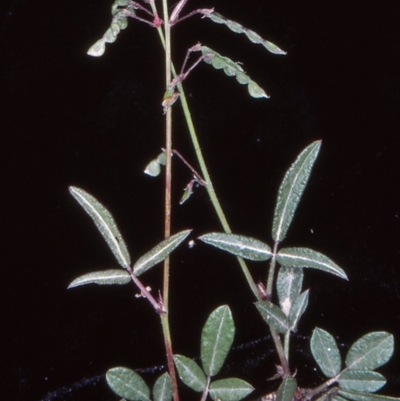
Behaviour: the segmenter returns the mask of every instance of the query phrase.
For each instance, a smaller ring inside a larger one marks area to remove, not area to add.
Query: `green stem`
[[[273,284],[275,275],[276,261],[276,257],[278,246],[278,242],[275,242],[274,245],[272,253],[273,253],[270,263],[270,267],[268,273],[267,283],[266,288],[266,295],[268,300],[271,300],[273,295]]]
[[[290,337],[290,330],[289,330],[285,333],[284,340],[284,353],[287,363],[289,363],[289,355]]]
[[[203,177],[207,184],[206,187],[209,197],[223,228],[226,233],[231,233],[231,230],[215,191],[207,168],[194,126],[190,111],[182,84],[180,82],[177,86],[180,93],[180,98],[184,114],[192,142]],[[244,274],[250,288],[257,300],[262,300],[261,296],[244,260],[238,257],[238,261]],[[158,27],[158,32],[163,46],[167,52],[167,46],[166,39],[163,34],[162,30]],[[174,77],[176,77],[176,70],[171,60],[171,70]]]
[[[201,147],[199,143],[197,134],[191,116],[184,90],[182,85],[178,83],[178,88],[180,92],[180,98],[185,117],[192,142],[196,154],[203,178],[207,182],[206,188],[212,204],[223,228],[226,233],[231,233],[231,230],[215,191],[202,153]],[[261,300],[261,296],[244,260],[238,256],[238,261],[244,274],[250,288],[257,300]],[[172,65],[174,75],[175,71]]]
[[[286,358],[285,355],[284,349],[282,345],[281,339],[278,333],[270,326],[269,326],[272,338],[274,342],[280,361],[284,373],[284,377],[290,375],[290,371],[288,363]]]
[[[180,92],[180,99],[190,135],[192,142],[204,180],[207,182],[206,188],[211,201],[223,228],[226,233],[231,233],[231,230],[219,201],[213,186],[202,152],[198,139],[182,84],[177,85]],[[285,374],[290,374],[289,368],[285,356],[281,340],[278,334],[271,328],[271,334],[280,359],[281,364]],[[238,257],[238,261],[244,274],[250,288],[254,295],[258,301],[262,300],[261,295],[252,277],[244,260]],[[161,41],[167,53],[168,41],[166,37],[164,38],[162,30],[158,29]],[[171,60],[170,66],[173,75],[176,76],[176,71]],[[164,13],[164,23],[166,21]]]

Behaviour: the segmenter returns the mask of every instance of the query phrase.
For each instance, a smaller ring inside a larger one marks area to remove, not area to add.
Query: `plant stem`
[[[278,247],[278,242],[274,242],[273,252],[272,250],[273,255],[270,262],[270,267],[268,273],[267,283],[266,288],[266,295],[269,300],[271,300],[273,295],[273,285],[275,273],[276,263],[276,255]]]
[[[181,103],[192,142],[201,171],[203,177],[207,184],[206,187],[208,194],[222,226],[226,233],[231,233],[231,230],[215,191],[206,165],[194,126],[190,111],[182,84],[180,82],[177,86],[179,90]],[[285,374],[290,374],[289,366],[285,357],[281,340],[278,334],[271,328],[271,334],[280,359],[281,364]],[[250,288],[257,300],[261,302],[262,298],[261,295],[251,275],[245,262],[242,258],[238,257],[238,261],[244,274]],[[170,44],[168,46],[167,31],[170,35],[170,31],[165,28],[165,38],[161,29],[158,29],[159,35],[166,52],[170,51]],[[176,75],[176,71],[171,60],[170,67],[175,78]],[[164,23],[166,23],[166,15],[164,9]],[[168,157],[168,153],[166,150],[167,163],[170,158]],[[267,289],[267,294],[272,292]],[[278,244],[275,244],[275,252]],[[274,258],[274,268],[275,266],[275,255]],[[167,1],[163,0],[163,5]],[[271,275],[274,276],[274,270]]]
[[[168,313],[160,315],[165,345],[168,368],[172,383],[174,401],[179,401],[176,371],[174,366],[172,344],[170,332],[169,321],[169,256],[164,261],[163,284],[163,298],[164,308]],[[172,138],[172,110],[169,106],[166,110],[166,137],[165,152],[166,158],[165,191],[165,214],[164,237],[167,238],[170,236],[171,228],[171,185],[172,177],[171,160]],[[166,93],[171,81],[171,40],[169,19],[168,8],[168,4],[167,0],[163,0],[163,12],[165,40],[165,69]]]
[[[198,161],[202,175],[207,184],[206,188],[212,204],[216,212],[220,222],[223,228],[226,233],[231,233],[231,230],[215,191],[207,167],[205,163],[200,144],[199,143],[197,134],[193,123],[184,90],[182,84],[177,84],[180,94],[180,99],[190,135],[192,142]],[[250,288],[257,300],[261,300],[261,296],[257,287],[251,275],[245,262],[242,258],[238,257],[238,261],[244,274]],[[172,66],[174,73],[176,72]]]
[[[284,338],[284,353],[287,363],[289,363],[289,355],[290,337],[290,330],[289,330],[285,333]]]

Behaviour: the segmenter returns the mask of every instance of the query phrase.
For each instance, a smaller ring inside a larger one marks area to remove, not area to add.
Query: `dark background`
[[[68,185],[78,185],[94,195],[112,211],[134,260],[163,238],[163,178],[152,179],[141,172],[163,145],[163,117],[160,104],[164,86],[162,53],[155,30],[133,20],[101,59],[86,56],[87,48],[103,35],[110,22],[111,1],[53,1],[3,0],[0,13],[1,51],[1,212],[2,246],[1,357],[2,399],[23,401],[116,400],[101,376],[110,367],[121,365],[138,368],[165,364],[159,319],[144,301],[135,299],[133,286],[79,288],[67,291],[68,284],[79,274],[117,266],[95,227],[68,193]],[[315,325],[335,334],[344,355],[350,344],[369,331],[384,330],[394,334],[398,345],[400,340],[400,249],[399,142],[400,81],[399,8],[396,0],[373,2],[351,1],[206,1],[191,0],[186,9],[215,6],[218,12],[251,28],[287,51],[288,56],[274,56],[223,27],[196,17],[173,29],[175,63],[180,66],[187,48],[199,42],[243,63],[248,74],[271,94],[270,100],[254,100],[232,79],[202,63],[185,82],[192,113],[215,186],[234,231],[270,241],[270,228],[276,193],[285,171],[303,148],[317,138],[324,141],[306,191],[284,246],[307,246],[328,255],[348,272],[349,283],[317,271],[306,271],[305,289],[311,287],[310,307],[293,342],[293,367],[298,367],[300,384],[313,385],[322,379],[307,353],[309,337]],[[200,330],[211,310],[225,302],[231,306],[237,327],[235,345],[253,343],[237,348],[222,374],[240,376],[263,389],[272,388],[264,379],[274,373],[275,358],[268,338],[254,343],[269,333],[254,311],[253,300],[234,258],[199,243],[191,250],[185,244],[173,255],[171,317],[175,352],[194,357],[199,354]],[[176,205],[191,174],[175,160],[173,231],[193,227],[192,238],[220,227],[203,189],[199,189],[185,205]],[[179,104],[174,107],[174,147],[196,164]],[[400,358],[397,344],[394,358],[381,370],[390,380],[382,393],[400,396]],[[160,286],[161,267],[143,276],[154,292]],[[256,280],[264,279],[265,272],[261,266],[250,266]],[[146,374],[149,384],[155,380],[154,375]]]

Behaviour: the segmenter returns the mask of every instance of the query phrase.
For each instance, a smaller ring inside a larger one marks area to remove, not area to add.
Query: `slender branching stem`
[[[164,310],[162,305],[154,299],[154,298],[144,285],[141,282],[134,274],[130,269],[129,273],[134,283],[139,289],[141,293],[141,295],[148,299],[148,300],[152,305],[157,313],[164,314],[165,314],[165,310]]]
[[[232,232],[215,191],[206,165],[196,131],[193,122],[183,87],[181,82],[177,84],[180,94],[180,98],[187,125],[202,175],[207,184],[206,188],[211,201],[224,231],[228,234]],[[280,337],[272,328],[271,333],[285,375],[289,375],[290,372],[288,364],[284,354],[284,351]],[[263,299],[256,285],[244,260],[238,257],[237,259],[251,290],[258,301]],[[165,49],[167,55],[171,49],[168,43],[167,32],[169,36],[171,31],[165,27],[168,25],[168,16],[164,10],[165,32],[165,38],[161,29],[158,29],[161,41]],[[171,60],[169,65],[174,76],[178,76]],[[167,163],[170,158],[166,150]],[[170,111],[171,107],[167,111],[167,117]],[[272,290],[267,290],[267,294],[272,292]],[[274,269],[275,267],[275,255],[274,258]],[[163,0],[163,5],[167,1]],[[274,272],[271,273],[273,278]]]
[[[281,339],[278,333],[270,326],[269,326],[272,338],[274,342],[275,347],[283,370],[284,376],[289,376],[290,374],[290,369],[287,360],[285,356],[284,348],[283,348]]]
[[[231,230],[215,191],[206,165],[198,138],[193,122],[185,94],[182,84],[178,84],[178,88],[180,92],[180,98],[187,124],[190,135],[203,178],[207,183],[206,187],[209,197],[216,212],[223,229],[227,233],[231,233]],[[238,261],[244,274],[250,288],[257,300],[262,300],[256,284],[253,279],[244,260],[238,257]]]
[[[171,378],[173,390],[173,397],[174,401],[179,401],[177,381],[177,377],[173,359],[173,353],[169,322],[169,266],[170,260],[168,256],[164,261],[163,282],[163,298],[164,308],[168,313],[160,315],[165,345],[167,359],[168,369]],[[164,234],[165,238],[169,238],[171,231],[171,180],[172,176],[171,169],[172,130],[172,110],[169,106],[166,110],[166,121],[165,148],[166,162],[165,185],[165,217]],[[162,4],[163,8],[165,43],[165,69],[166,91],[167,93],[171,80],[171,40],[169,19],[168,12],[168,4],[167,0],[163,0]],[[156,16],[156,10],[153,1],[151,5]]]
[[[223,228],[226,233],[231,233],[231,230],[212,184],[211,178],[208,172],[201,148],[199,143],[197,134],[195,129],[186,97],[182,84],[179,82],[177,86],[180,93],[180,98],[184,114],[192,142],[200,168],[203,177],[207,184],[206,187],[209,197],[216,212],[219,220]],[[238,257],[238,261],[244,274],[250,288],[257,300],[261,300],[262,298],[257,286],[252,277],[244,260]],[[166,38],[165,38],[162,30],[158,28],[160,39],[165,49],[166,49]],[[170,63],[171,70],[174,77],[178,76],[172,62]]]

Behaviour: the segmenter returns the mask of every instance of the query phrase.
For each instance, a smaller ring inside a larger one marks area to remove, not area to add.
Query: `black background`
[[[164,87],[163,58],[156,31],[133,20],[101,59],[86,56],[87,48],[103,35],[110,21],[110,1],[3,1],[0,17],[1,47],[1,148],[2,308],[1,371],[3,399],[23,401],[116,400],[100,376],[110,367],[121,365],[137,368],[165,364],[159,319],[144,301],[135,299],[132,286],[79,288],[67,291],[66,287],[75,277],[90,271],[116,266],[112,256],[94,226],[68,193],[69,184],[87,189],[111,210],[135,260],[163,238],[163,178],[152,179],[141,172],[163,145],[163,117],[160,104]],[[270,100],[254,100],[232,79],[202,63],[185,82],[192,113],[215,186],[234,231],[270,242],[270,227],[277,189],[284,173],[300,151],[313,140],[322,139],[322,147],[310,181],[284,246],[307,246],[328,255],[348,272],[349,283],[317,271],[306,271],[305,288],[311,288],[310,307],[294,341],[293,367],[298,367],[300,384],[311,385],[322,379],[301,347],[308,351],[308,337],[316,325],[336,336],[343,351],[364,333],[377,330],[391,331],[400,342],[400,250],[399,142],[400,81],[399,8],[395,0],[377,2],[345,1],[204,1],[191,0],[186,9],[215,6],[218,12],[251,28],[287,51],[288,56],[274,56],[221,26],[196,17],[173,28],[174,58],[179,66],[187,48],[199,42],[243,63],[248,74],[271,94]],[[254,310],[253,300],[234,258],[199,243],[191,250],[185,244],[174,253],[172,270],[171,321],[175,352],[194,357],[199,354],[200,330],[211,310],[224,302],[231,306],[237,327],[235,345],[245,344],[268,334]],[[173,231],[193,227],[193,237],[221,228],[202,188],[183,206],[176,205],[191,174],[175,159]],[[275,358],[268,340],[249,346],[246,356],[238,349],[222,374],[238,375],[263,388],[268,388],[265,378],[274,373]],[[174,147],[196,164],[179,104],[174,107]],[[397,344],[394,358],[381,370],[390,379],[382,393],[400,396],[400,359]],[[160,286],[160,267],[144,276],[155,291]],[[264,279],[265,273],[261,266],[250,266],[256,280]]]

